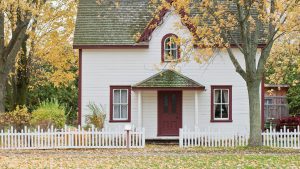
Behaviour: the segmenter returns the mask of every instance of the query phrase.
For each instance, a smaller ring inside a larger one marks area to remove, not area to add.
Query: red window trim
[[[162,38],[161,45],[161,61],[164,62],[171,62],[169,61],[165,61],[164,58],[164,52],[165,54],[164,49],[164,45],[165,39],[171,37],[172,36],[176,36],[174,37],[178,38],[178,36],[174,34],[170,33],[168,34],[167,34]],[[178,46],[177,53],[178,51],[177,55],[178,53],[178,60],[181,56],[180,55],[180,45],[176,45]]]
[[[108,122],[131,122],[131,86],[110,86],[110,121]],[[115,89],[127,89],[128,91],[128,119],[126,120],[114,120],[113,117],[113,90]]]
[[[232,86],[230,85],[212,85],[211,88],[211,122],[232,122]],[[228,89],[229,91],[229,119],[227,120],[215,120],[214,117],[214,90],[216,89]]]

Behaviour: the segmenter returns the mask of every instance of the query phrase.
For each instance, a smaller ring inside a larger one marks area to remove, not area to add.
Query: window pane
[[[215,114],[215,118],[221,118],[221,105],[214,105]]]
[[[171,38],[171,47],[172,49],[176,49],[177,47],[177,45],[174,38]]]
[[[221,103],[221,90],[215,90],[214,93],[215,93],[214,98],[214,102],[217,103]]]
[[[171,54],[173,60],[176,60],[177,58],[177,49],[175,49],[170,52],[172,52],[172,56]]]
[[[169,53],[172,51],[168,50],[165,50],[164,59],[167,60],[171,60],[172,58],[171,54]]]
[[[176,95],[174,94],[172,94],[172,99],[171,97],[172,105],[172,113],[175,114],[176,114]]]
[[[128,95],[127,96],[128,91],[126,90],[121,90],[121,103],[127,103]]]
[[[165,45],[164,43],[165,49],[170,49],[170,38],[166,38],[168,39],[165,39]]]
[[[164,113],[168,113],[168,105],[169,107],[168,100],[169,102],[168,98],[168,95],[165,95],[164,98]]]
[[[228,118],[228,114],[229,110],[228,105],[224,105],[223,103],[222,108],[222,118]]]
[[[225,103],[229,103],[228,90],[222,90],[222,102]]]
[[[121,108],[121,118],[127,119],[128,117],[128,105],[122,105]]]
[[[113,119],[114,118],[120,118],[120,105],[114,105]]]
[[[114,103],[120,103],[120,90],[114,90],[114,97],[113,100],[114,98]]]

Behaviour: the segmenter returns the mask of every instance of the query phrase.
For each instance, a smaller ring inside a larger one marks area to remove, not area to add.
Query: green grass
[[[144,149],[133,149],[129,150],[123,149],[108,149],[86,150],[69,150],[23,151],[0,151],[0,168],[106,168],[115,168],[120,169],[133,168],[164,168],[176,169],[203,168],[275,168],[300,168],[300,150],[277,149],[265,148],[251,148],[247,147],[231,148],[188,148],[182,149],[177,146],[155,146],[151,145]]]

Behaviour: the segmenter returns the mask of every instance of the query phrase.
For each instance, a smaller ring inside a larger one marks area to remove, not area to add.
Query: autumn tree
[[[19,52],[22,45],[26,41],[27,37],[27,31],[31,29],[33,19],[38,15],[37,11],[38,11],[41,5],[44,4],[45,0],[21,0],[17,1],[11,0],[2,0],[0,3],[0,38],[1,36],[0,43],[0,112],[5,112],[5,102],[6,86],[9,74],[14,66],[18,52]]]
[[[266,68],[266,82],[273,84],[288,84],[290,87],[287,94],[288,98],[289,106],[289,110],[290,114],[299,114],[300,112],[300,66],[300,32],[293,32],[286,35],[281,38],[275,43],[270,55],[267,61]]]
[[[223,48],[227,51],[237,73],[243,78],[247,85],[249,102],[250,116],[250,133],[249,146],[258,146],[262,145],[261,138],[261,118],[260,95],[260,85],[264,75],[264,67],[269,56],[274,43],[280,37],[288,32],[297,31],[297,27],[300,23],[299,14],[299,0],[234,0],[162,0],[162,5],[157,9],[162,10],[173,8],[176,12],[182,16],[182,23],[188,27],[192,33],[193,37],[191,50],[192,52],[194,46],[207,51],[210,49]],[[243,55],[244,63],[239,63],[236,55],[233,51],[232,46],[235,46]],[[181,44],[189,40],[181,40]],[[200,59],[196,57],[197,61]],[[190,50],[188,48],[184,50]]]
[[[28,11],[36,14],[30,18],[30,22],[27,28],[25,36],[15,58],[6,85],[7,91],[6,100],[7,104],[6,107],[12,110],[18,105],[24,105],[35,102],[28,100],[28,90],[32,93],[41,86],[52,86],[54,87],[67,86],[74,83],[72,81],[76,80],[77,72],[76,73],[77,62],[77,58],[73,49],[72,48],[72,39],[74,27],[77,1],[75,0],[49,0],[39,4],[38,8]],[[5,24],[5,34],[7,35],[11,34],[14,29],[11,25],[11,21]],[[36,98],[35,101],[40,100],[40,98]],[[32,107],[32,105],[28,105],[27,106]]]

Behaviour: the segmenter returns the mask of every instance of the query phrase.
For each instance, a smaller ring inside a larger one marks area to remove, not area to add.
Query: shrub
[[[298,116],[294,117],[288,117],[281,119],[280,120],[278,126],[277,124],[277,129],[280,129],[284,127],[285,126],[288,128],[286,129],[290,129],[292,130],[297,128],[297,126],[300,126],[300,117],[296,117]]]
[[[100,129],[104,128],[104,123],[106,116],[104,109],[102,105],[98,106],[94,103],[89,103],[89,105],[87,106],[91,112],[91,114],[86,116],[86,119],[87,127],[91,127],[91,125],[95,125],[93,126]]]
[[[38,125],[45,129],[48,128],[53,125],[56,128],[61,128],[65,125],[66,119],[65,112],[65,108],[59,105],[58,101],[56,100],[51,101],[43,102],[37,109],[32,112],[32,115],[31,124],[35,126]]]
[[[2,129],[6,129],[12,126],[19,131],[25,127],[23,126],[25,126],[29,125],[30,119],[31,117],[29,112],[28,111],[27,107],[23,106],[17,106],[16,109],[10,112],[7,112],[0,115],[0,128]]]

